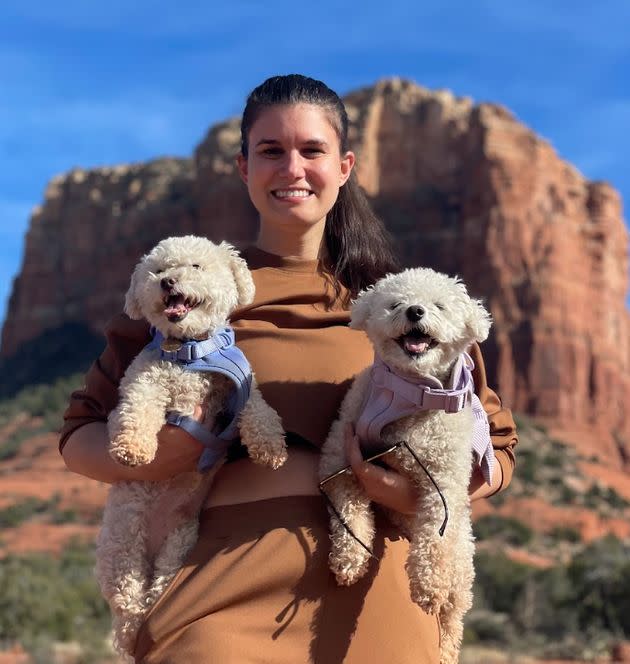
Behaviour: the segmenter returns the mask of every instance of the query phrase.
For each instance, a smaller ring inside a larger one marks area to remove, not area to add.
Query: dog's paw
[[[114,461],[124,466],[133,467],[149,464],[153,460],[155,455],[146,450],[134,448],[131,448],[125,445],[113,445],[110,449],[110,455]]]
[[[348,586],[355,583],[364,576],[368,568],[369,558],[361,555],[359,559],[350,557],[342,552],[336,556],[332,552],[329,556],[329,567],[335,577],[338,584],[344,586]]]
[[[256,463],[270,468],[275,470],[282,466],[286,461],[288,457],[287,449],[283,439],[281,444],[252,447],[248,448],[249,457]]]
[[[448,599],[448,592],[436,592],[435,590],[416,583],[410,582],[410,592],[412,600],[415,603],[425,612],[429,614],[438,614],[444,606]]]

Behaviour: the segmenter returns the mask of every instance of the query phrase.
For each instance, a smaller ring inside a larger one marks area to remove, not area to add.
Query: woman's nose
[[[296,179],[300,178],[304,176],[304,161],[302,156],[298,150],[287,152],[287,153],[282,165],[282,175]]]

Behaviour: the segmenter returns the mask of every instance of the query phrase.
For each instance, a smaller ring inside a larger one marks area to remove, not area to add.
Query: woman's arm
[[[115,462],[109,455],[109,439],[106,423],[96,421],[84,425],[77,429],[67,437],[62,453],[65,464],[69,470],[102,482],[111,483],[134,480],[149,481],[165,480],[177,474],[195,469],[203,447],[199,442],[180,428],[167,425],[160,430],[158,450],[155,458],[150,464],[134,467],[125,467]]]
[[[100,481],[109,483],[128,480],[163,480],[182,472],[194,469],[202,449],[202,445],[180,428],[167,425],[160,430],[157,456],[152,463],[141,467],[130,468],[118,464],[109,456],[109,441],[107,427],[107,417],[118,401],[118,385],[131,361],[150,340],[149,327],[145,321],[135,321],[122,314],[110,320],[105,331],[107,344],[105,349],[86,374],[84,387],[72,394],[65,415],[59,443],[59,447],[67,467],[72,471]],[[201,418],[201,407],[194,416]]]

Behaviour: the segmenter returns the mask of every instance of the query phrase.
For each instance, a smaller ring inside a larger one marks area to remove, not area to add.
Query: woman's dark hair
[[[338,295],[342,284],[349,292],[350,297],[356,297],[359,291],[367,287],[386,274],[399,270],[399,264],[393,249],[391,239],[383,224],[374,213],[353,172],[350,177],[340,190],[337,200],[327,216],[324,235],[326,253],[319,258],[323,268],[331,275]],[[320,107],[328,114],[330,121],[338,136],[342,155],[348,150],[348,119],[345,107],[337,94],[320,81],[300,75],[272,76],[254,89],[248,97],[241,124],[241,153],[246,158],[248,154],[248,134],[262,112],[268,108],[279,105],[309,104]]]

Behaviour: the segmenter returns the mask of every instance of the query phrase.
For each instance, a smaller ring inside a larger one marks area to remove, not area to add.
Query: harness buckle
[[[460,412],[465,407],[466,403],[466,393],[454,395],[445,395],[445,412],[451,414]]]

